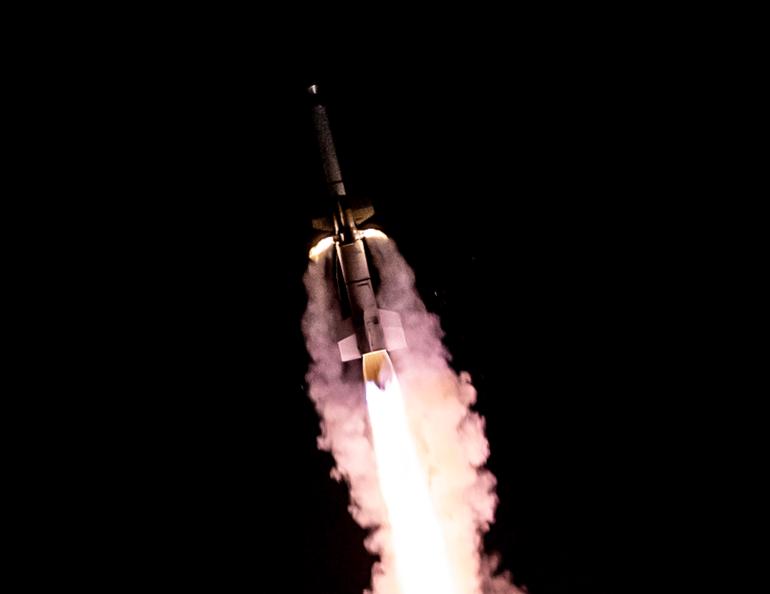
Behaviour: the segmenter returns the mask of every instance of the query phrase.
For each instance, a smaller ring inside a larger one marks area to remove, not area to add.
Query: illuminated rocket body
[[[338,344],[341,360],[348,361],[364,357],[364,371],[367,376],[367,366],[371,366],[371,362],[383,358],[364,355],[404,348],[406,343],[400,317],[397,313],[378,308],[370,273],[369,263],[364,243],[365,238],[357,226],[375,214],[372,206],[359,206],[346,195],[325,108],[318,100],[317,89],[314,84],[309,91],[314,100],[313,117],[319,144],[326,182],[330,193],[335,202],[335,208],[329,225],[327,220],[314,221],[314,226],[333,232],[338,270],[344,287],[344,295],[340,295],[341,301],[345,299],[350,311],[350,319],[344,322]]]

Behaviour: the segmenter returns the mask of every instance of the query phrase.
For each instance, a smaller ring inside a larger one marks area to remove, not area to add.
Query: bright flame
[[[313,246],[309,252],[309,258],[313,261],[317,261],[323,253],[333,245],[334,241],[333,237],[329,236],[322,239]]]
[[[388,239],[387,235],[381,231],[376,229],[365,229],[360,231],[360,235],[364,238]]]
[[[318,241],[309,251],[309,258],[315,262],[334,244],[334,239],[333,235],[328,237],[325,237]],[[387,235],[381,231],[376,229],[366,229],[359,232],[359,237],[367,239],[388,239]]]
[[[366,381],[366,395],[371,426],[381,492],[387,508],[391,530],[397,574],[402,594],[458,594],[454,586],[447,555],[447,549],[438,519],[432,503],[425,474],[421,466],[408,424],[402,392],[396,376],[392,375],[390,379],[381,390],[374,381]]]

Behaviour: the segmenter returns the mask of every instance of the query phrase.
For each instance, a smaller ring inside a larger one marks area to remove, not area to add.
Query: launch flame
[[[373,237],[366,239],[381,280],[377,304],[401,313],[409,350],[393,353],[393,374],[379,375],[384,360],[364,362],[368,380],[362,388],[360,370],[341,363],[335,339],[340,322],[339,303],[329,276],[330,251],[310,263],[305,279],[309,297],[303,327],[312,361],[308,376],[309,393],[323,422],[318,447],[331,451],[337,464],[332,476],[350,486],[351,514],[360,525],[371,530],[364,545],[381,559],[372,570],[372,594],[520,594],[507,574],[494,575],[496,564],[482,552],[482,536],[493,521],[496,502],[494,476],[483,467],[489,453],[483,419],[471,409],[477,395],[467,374],[456,374],[448,365],[438,318],[427,312],[414,286],[413,272],[390,240]]]
[[[331,248],[334,243],[334,238],[330,236],[324,238],[319,241],[310,249],[309,254],[309,259],[315,262],[319,260],[329,248]]]
[[[456,594],[448,562],[446,547],[439,522],[432,503],[425,474],[421,466],[408,424],[403,398],[398,380],[394,374],[382,389],[373,381],[366,381],[366,395],[380,486],[387,510],[391,530],[398,579],[403,594],[422,594],[429,592],[436,594]]]

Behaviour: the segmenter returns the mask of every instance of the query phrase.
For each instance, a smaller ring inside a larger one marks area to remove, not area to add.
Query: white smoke
[[[467,373],[456,374],[448,364],[448,354],[441,341],[442,332],[438,318],[427,311],[415,288],[414,274],[391,240],[369,238],[368,245],[382,282],[377,298],[380,307],[400,312],[409,350],[392,352],[391,356],[403,391],[412,434],[429,481],[431,497],[441,523],[458,594],[516,594],[520,592],[512,583],[509,574],[496,575],[498,560],[483,555],[481,538],[493,521],[497,502],[494,476],[483,467],[489,454],[483,418],[470,408],[476,402],[476,392]],[[364,545],[381,559],[373,569],[372,594],[399,594],[387,525],[387,514],[379,487],[360,370],[352,363],[343,367],[336,344],[340,317],[338,300],[330,276],[330,261],[328,257],[311,263],[304,278],[309,297],[303,327],[312,362],[307,376],[310,395],[322,420],[319,447],[332,453],[337,464],[332,475],[338,480],[344,479],[350,487],[351,514],[361,526],[371,531]]]

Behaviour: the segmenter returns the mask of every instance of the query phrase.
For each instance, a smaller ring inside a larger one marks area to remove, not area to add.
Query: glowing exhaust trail
[[[457,594],[448,561],[446,546],[430,495],[426,476],[421,466],[409,427],[403,397],[397,377],[391,370],[382,390],[375,381],[366,381],[366,396],[381,492],[385,501],[391,530],[397,577],[403,594]],[[364,354],[365,359],[373,355],[388,358],[387,352]]]

